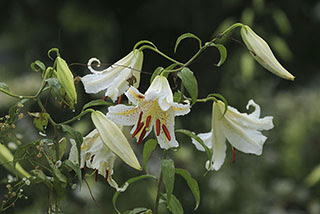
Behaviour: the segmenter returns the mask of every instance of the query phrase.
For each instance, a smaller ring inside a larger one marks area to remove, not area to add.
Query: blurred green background
[[[192,40],[186,40],[181,43],[176,54],[173,53],[175,41],[182,33],[190,32],[207,41],[233,23],[242,22],[249,25],[270,44],[280,62],[297,78],[294,82],[286,81],[275,76],[258,65],[250,56],[242,43],[238,30],[227,40],[222,40],[228,50],[228,59],[222,67],[215,66],[219,59],[218,52],[214,49],[207,51],[190,67],[198,79],[200,98],[210,93],[222,93],[231,105],[243,112],[249,99],[253,99],[262,107],[262,116],[273,115],[275,128],[265,133],[268,137],[261,157],[238,152],[235,163],[231,164],[232,152],[229,146],[225,165],[217,172],[212,172],[204,177],[206,156],[194,148],[189,139],[177,133],[178,142],[182,145],[174,157],[177,167],[187,168],[200,183],[201,203],[198,210],[193,211],[194,203],[193,196],[182,179],[177,176],[174,193],[181,201],[186,213],[251,214],[320,214],[320,183],[316,183],[318,175],[306,182],[306,178],[320,162],[320,66],[320,1],[284,0],[276,1],[204,0],[200,1],[184,0],[171,1],[166,0],[106,1],[44,1],[36,0],[16,1],[1,0],[0,8],[0,82],[6,82],[12,91],[22,94],[34,94],[40,85],[41,75],[30,70],[30,64],[38,58],[50,66],[51,62],[46,53],[52,47],[58,47],[62,56],[68,63],[86,63],[90,57],[97,57],[104,63],[112,63],[126,55],[139,40],[146,39],[155,43],[160,50],[181,61],[186,61],[196,51],[197,43]],[[141,206],[153,207],[156,185],[153,181],[144,181],[131,186],[119,199],[118,206],[121,211]],[[45,213],[48,206],[47,189],[42,185],[25,188],[25,192],[29,197],[28,201],[21,199],[6,213]],[[176,119],[176,127],[189,129],[197,133],[210,131],[211,103],[194,105],[191,113],[185,117]],[[91,198],[84,184],[80,190],[70,191],[60,205],[63,213],[99,213],[100,211]],[[96,199],[108,213],[114,213],[111,201],[114,190],[104,183],[102,177],[98,183],[87,177]],[[170,63],[147,49],[145,56],[140,91],[144,91],[148,86],[150,75],[157,66],[166,66]],[[18,122],[17,131],[26,136],[20,141],[27,143],[40,137],[29,117]],[[139,174],[118,160],[115,169],[114,178],[121,184],[128,178]],[[48,108],[58,122],[72,117],[75,113],[60,109],[52,100]],[[0,116],[5,115],[9,106],[18,101],[0,93]],[[85,135],[93,128],[88,116],[83,119],[72,125]],[[78,110],[87,101],[104,95],[86,95],[80,82],[77,86],[79,97]],[[158,175],[159,171],[159,159],[161,152],[159,148],[154,153],[149,165],[151,173]],[[0,166],[0,199],[6,191],[5,184],[8,172]],[[75,65],[70,68],[75,75],[82,76],[90,72],[83,66]],[[37,106],[27,106],[27,111],[37,111]],[[135,148],[140,160],[142,147]]]

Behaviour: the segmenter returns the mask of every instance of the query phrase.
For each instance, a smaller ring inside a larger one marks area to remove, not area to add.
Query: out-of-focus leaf
[[[270,40],[270,44],[272,48],[283,60],[287,61],[291,60],[293,55],[290,49],[285,40],[277,36],[273,36]]]
[[[175,91],[173,98],[174,102],[179,102],[181,99],[183,95],[182,95],[181,91],[177,91],[176,93]]]
[[[62,138],[59,142],[58,145],[59,143],[59,160],[61,160],[61,158],[62,158],[67,147],[67,140],[66,138]]]
[[[230,17],[228,18],[221,22],[221,23],[216,30],[213,35],[213,36],[217,36],[219,37],[219,33],[220,34],[226,29],[237,21],[237,20],[232,17]],[[228,32],[225,36],[218,39],[218,42],[221,43],[225,43],[227,37],[229,33]]]
[[[192,104],[194,104],[196,102],[198,95],[198,86],[197,81],[193,73],[189,68],[185,67],[177,74],[180,79],[181,79],[182,83],[188,92],[192,100]]]
[[[46,127],[48,123],[48,118],[49,120],[50,116],[48,113],[39,112],[31,113],[29,112],[28,114],[33,117],[34,121],[34,124],[37,129],[43,132]]]
[[[175,196],[175,195],[172,194],[171,196],[172,198],[170,204],[168,203],[168,199],[167,194],[162,194],[162,195],[165,199],[167,202],[168,208],[172,214],[183,214],[183,208],[180,202]]]
[[[14,155],[13,164],[14,168],[16,164],[19,160],[24,159],[27,154],[27,152],[30,148],[34,147],[34,143],[29,143],[31,144],[27,144],[17,147],[19,148],[15,151]]]
[[[38,183],[42,182],[51,190],[53,187],[52,183],[50,182],[48,178],[44,173],[43,171],[39,169],[34,169],[36,170],[31,170],[31,174],[32,172],[36,178],[37,179],[33,180],[33,182]]]
[[[131,178],[124,183],[121,187],[122,188],[126,187],[127,189],[129,185],[133,183],[144,179],[151,178],[157,180],[157,178],[155,176],[151,175],[142,175],[140,176],[139,176]],[[122,192],[118,191],[113,195],[112,201],[113,205],[113,206],[117,213],[121,213],[116,206],[116,203],[120,193]]]
[[[290,34],[291,32],[292,31],[290,22],[286,14],[283,10],[279,9],[274,9],[273,11],[272,9],[273,15],[273,19],[277,26],[280,32],[284,34]]]
[[[83,137],[81,133],[77,131],[76,131],[71,127],[67,125],[61,125],[63,132],[67,133],[69,134],[71,138],[75,140],[77,147],[78,154],[82,153],[81,152],[81,145],[83,141]],[[78,162],[81,163],[80,160],[80,156],[79,154],[79,158]]]
[[[254,18],[255,16],[254,12],[251,8],[247,8],[243,10],[242,13],[241,19],[241,23],[251,26],[253,25]]]
[[[20,111],[19,105],[21,105],[25,104],[28,100],[29,99],[23,99],[21,100],[11,107],[10,106],[9,113],[9,119],[6,121],[10,124],[14,123],[17,115],[21,112]]]
[[[264,0],[253,0],[253,3],[252,1],[254,9],[258,12],[259,12],[263,11],[264,7]]]
[[[254,73],[255,63],[254,58],[247,52],[246,52],[241,55],[240,62],[241,71],[243,80],[249,82],[247,81],[251,81]]]
[[[161,159],[162,173],[162,177],[164,185],[166,190],[167,196],[167,201],[168,207],[170,204],[171,196],[173,192],[175,175],[175,169],[173,160],[169,159],[163,159],[162,161]]]
[[[192,192],[196,202],[195,210],[197,209],[200,203],[200,192],[199,188],[198,183],[194,178],[192,178],[190,174],[187,170],[179,168],[176,168],[175,171],[176,174],[178,174],[183,177],[186,181],[189,187]]]
[[[144,145],[143,154],[143,166],[146,172],[148,173],[147,162],[152,152],[156,147],[157,143],[157,140],[153,139],[149,139]]]
[[[96,106],[113,106],[114,104],[100,99],[98,100],[93,100],[88,103],[87,103],[83,106],[82,111],[83,111],[88,108]]]
[[[7,84],[3,82],[0,82],[0,88],[5,90],[8,91],[9,91],[9,88]]]
[[[163,67],[157,67],[153,73],[150,79],[150,84],[151,84],[155,77],[161,73],[164,69]]]
[[[320,165],[319,165],[315,167],[307,177],[306,180],[305,180],[308,185],[312,186],[319,182],[320,180]]]
[[[183,34],[177,38],[174,49],[174,53],[176,53],[177,48],[181,41],[187,38],[193,38],[197,40],[198,40],[200,49],[202,45],[202,42],[200,38],[191,33],[186,33],[184,34]]]
[[[37,72],[41,71],[45,71],[46,69],[46,67],[44,63],[39,60],[37,60],[30,65],[30,66],[33,71]]]

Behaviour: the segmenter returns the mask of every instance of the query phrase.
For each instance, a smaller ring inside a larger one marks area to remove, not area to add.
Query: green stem
[[[86,109],[86,110],[81,112],[80,114],[76,116],[71,119],[61,123],[58,124],[60,125],[64,125],[68,124],[77,120],[86,114],[90,112],[92,112],[95,110],[91,109]]]
[[[142,51],[145,49],[148,49],[153,51],[157,53],[167,59],[171,61],[172,62],[176,63],[178,65],[183,66],[184,64],[168,56],[162,52],[158,49],[150,46],[149,45],[145,45],[141,47],[140,46],[139,50]]]
[[[153,213],[156,214],[158,214],[158,210],[160,198],[160,194],[162,183],[162,179],[163,179],[162,175],[162,171],[161,169],[160,176],[160,177],[158,181],[157,192],[157,194],[155,204]],[[167,155],[167,150],[165,150],[164,153],[163,159],[166,159]]]

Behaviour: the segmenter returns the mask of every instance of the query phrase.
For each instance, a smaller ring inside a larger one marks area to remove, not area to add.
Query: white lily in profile
[[[119,188],[118,184],[112,179],[113,169],[114,162],[117,156],[121,158],[125,162],[132,167],[138,170],[141,170],[141,167],[134,153],[127,140],[121,131],[120,128],[111,121],[107,119],[105,115],[98,111],[92,113],[92,119],[97,129],[95,129],[86,136],[82,145],[81,146],[81,154],[80,152],[81,159],[80,168],[88,167],[97,170],[98,173],[103,176],[108,183],[118,191],[124,191],[126,187],[122,188],[124,189]],[[71,141],[72,145],[69,156],[69,160],[78,165],[78,153],[75,142]]]
[[[241,36],[244,42],[252,55],[258,63],[259,63],[265,68],[276,75],[289,80],[294,80],[295,77],[286,70],[278,61],[275,57],[270,48],[268,44],[259,36],[248,26],[244,24],[241,28]]]
[[[97,71],[92,68],[92,64],[96,61],[98,68],[101,64],[98,58],[91,58],[88,62],[88,69],[93,73],[82,77],[82,81],[84,85],[86,93],[97,93],[103,90],[106,90],[105,96],[110,97],[114,101],[129,88],[129,84],[138,87],[140,80],[140,73],[142,68],[143,60],[143,52],[139,50],[135,49],[129,53],[129,54],[106,69],[101,71]]]
[[[225,105],[223,102],[219,101],[213,103],[212,118],[212,128],[210,132],[201,134],[198,135],[207,147],[213,151],[212,159],[206,163],[207,170],[219,170],[223,164],[226,154],[226,138],[234,148],[245,153],[260,155],[262,154],[263,145],[267,138],[260,132],[263,130],[268,130],[273,128],[273,124],[272,122],[273,118],[271,115],[260,119],[260,107],[251,99],[246,106],[247,110],[251,105],[256,109],[251,114],[241,113],[236,109],[230,106],[228,106],[227,112],[223,115],[225,109]],[[194,139],[193,142],[198,150],[205,151],[203,147]]]
[[[134,126],[131,132],[132,136],[137,138],[138,144],[140,144],[145,137],[150,133],[153,126],[160,148],[167,149],[174,147],[178,147],[178,143],[175,138],[174,131],[174,117],[187,114],[190,110],[190,104],[181,104],[173,102],[173,95],[167,79],[162,76],[157,76],[152,83],[144,95],[139,92],[136,88],[132,87],[125,93],[129,100],[135,106],[119,105],[109,107],[107,117],[120,125],[130,126],[134,124]]]

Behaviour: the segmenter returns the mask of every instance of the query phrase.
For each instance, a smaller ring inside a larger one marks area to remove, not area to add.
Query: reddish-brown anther
[[[133,134],[132,133],[132,137],[133,139],[142,128],[144,124],[142,121],[137,127]]]
[[[149,115],[146,120],[146,128],[148,128],[150,124],[151,119],[151,115]]]
[[[108,97],[109,96],[105,96],[101,99],[105,101],[106,101],[106,100]]]
[[[169,131],[164,123],[162,126],[162,128],[166,136],[169,141],[171,140],[171,137]]]
[[[96,170],[95,173],[95,182],[99,181],[98,180],[98,170]]]
[[[233,146],[232,148],[233,152],[233,156],[232,163],[235,163],[236,155],[236,150]]]
[[[108,180],[108,176],[109,172],[107,168],[106,171],[105,182],[109,181]]]
[[[160,121],[158,118],[156,121],[156,135],[159,136],[160,134]]]
[[[142,141],[146,134],[146,128],[145,126],[141,133],[139,137],[139,139],[137,143],[138,146]]]
[[[91,165],[93,161],[93,160],[95,156],[96,155],[92,155],[90,161]]]

